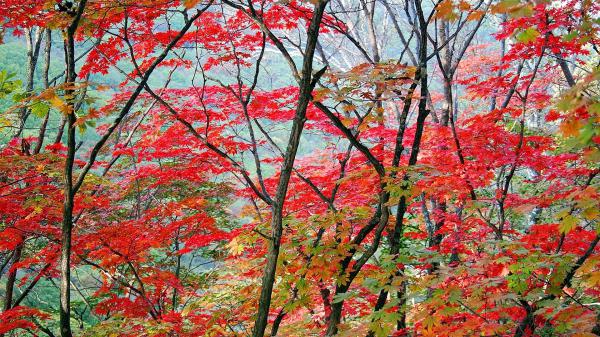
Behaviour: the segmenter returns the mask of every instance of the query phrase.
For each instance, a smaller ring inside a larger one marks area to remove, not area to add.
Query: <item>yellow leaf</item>
[[[353,120],[350,118],[342,118],[341,120],[343,125],[346,127],[350,127],[353,123]]]
[[[540,34],[535,28],[531,27],[529,27],[516,35],[517,40],[526,44],[528,44],[534,42],[540,35]]]
[[[600,272],[593,272],[592,273],[591,272],[584,283],[590,287],[596,287],[600,286]]]
[[[503,0],[492,6],[492,13],[497,14],[508,14],[512,17],[517,17],[530,16],[533,12],[533,6],[526,1],[521,2],[521,0]]]
[[[331,89],[327,88],[321,88],[323,89],[318,89],[314,90],[314,92],[313,97],[315,101],[322,101],[330,92],[331,94]]]
[[[432,315],[430,315],[426,317],[423,322],[424,327],[429,330],[438,325],[439,323],[439,321],[436,316]]]
[[[578,220],[575,216],[571,215],[566,215],[561,221],[559,225],[559,231],[562,233],[566,234],[577,227]]]
[[[70,109],[66,102],[61,99],[61,98],[54,94],[48,100],[49,103],[54,107],[60,111],[66,114],[70,113]]]
[[[590,207],[583,210],[582,214],[585,219],[592,221],[597,219],[600,213],[600,212],[597,207]]]
[[[565,137],[578,136],[579,134],[580,129],[582,128],[582,124],[580,120],[576,119],[568,119],[561,123],[560,127],[561,131]]]
[[[237,238],[233,238],[230,243],[227,244],[228,247],[231,254],[235,256],[236,255],[238,255],[242,253],[244,249],[244,246],[240,243],[238,242]]]
[[[355,106],[351,104],[347,104],[343,106],[343,110],[346,112],[348,112],[356,110],[356,106]]]

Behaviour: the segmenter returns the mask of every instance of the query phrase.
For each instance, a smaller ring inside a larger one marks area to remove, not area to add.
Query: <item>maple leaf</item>
[[[200,0],[183,0],[183,4],[186,9],[190,9],[195,7],[202,1]]]

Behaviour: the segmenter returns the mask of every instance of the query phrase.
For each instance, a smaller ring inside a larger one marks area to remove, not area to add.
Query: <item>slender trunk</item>
[[[379,201],[377,210],[369,222],[369,224],[362,229],[352,241],[353,244],[357,246],[361,245],[366,236],[375,229],[373,237],[373,243],[361,257],[355,261],[348,274],[347,279],[344,284],[336,284],[335,292],[335,296],[347,292],[356,276],[357,276],[361,269],[378,248],[383,230],[388,223],[389,217],[389,208],[387,204],[390,196],[389,192],[385,191],[385,185],[382,183],[380,187],[382,191],[379,196]],[[338,326],[341,321],[344,301],[343,300],[332,304],[326,331],[326,336],[334,336],[338,331]],[[356,248],[351,248],[346,258],[342,261],[339,276],[345,276],[356,252]]]
[[[176,256],[175,275],[178,280],[180,279],[181,267],[181,259],[182,255],[177,252],[180,250],[180,244],[179,239],[180,229],[177,229],[177,234],[174,241],[174,247]],[[172,301],[172,305],[173,311],[176,311],[178,304],[178,293],[176,288],[174,289],[173,290]]]
[[[27,29],[26,33],[27,47],[27,68],[26,93],[30,94],[33,90],[35,68],[37,63],[41,39],[42,29],[38,27],[38,31],[35,35],[31,29]],[[13,269],[9,273],[6,285],[6,293],[4,307],[4,311],[9,310],[12,306],[14,286],[16,280],[17,270]],[[23,136],[25,125],[29,111],[25,107],[19,110],[19,128],[17,132],[17,137]],[[19,262],[22,254],[23,245],[19,244],[15,249],[10,266],[14,266],[15,263]],[[29,155],[28,149],[23,151],[23,155]],[[23,146],[25,146],[26,142],[22,142]]]
[[[17,270],[16,268],[12,268],[15,264],[19,262],[22,254],[23,245],[19,244],[15,249],[11,258],[9,266],[11,269],[8,274],[8,277],[6,283],[6,288],[5,301],[3,310],[6,311],[12,308],[14,289],[15,281],[16,283]]]
[[[532,333],[535,327],[534,317],[534,313],[535,309],[525,301],[521,301],[522,307],[526,310],[526,315],[524,319],[520,323],[517,327],[515,332],[514,337],[521,337],[527,335],[528,331]]]
[[[74,198],[75,194],[73,182],[73,167],[76,149],[75,126],[76,121],[75,108],[75,92],[71,87],[74,83],[76,79],[75,64],[75,41],[74,37],[86,4],[87,0],[81,0],[78,5],[76,14],[72,22],[66,30],[65,35],[65,50],[66,72],[65,83],[68,85],[65,94],[69,108],[65,119],[67,124],[67,151],[63,176],[64,180],[64,187],[63,216],[61,228],[61,254],[60,271],[61,275],[60,286],[60,327],[61,337],[72,337],[72,333],[70,323],[70,295],[71,273],[70,267],[72,238]]]
[[[26,91],[29,95],[33,90],[35,69],[39,53],[42,29],[39,27],[35,35],[31,29],[27,29],[26,33],[27,43],[27,57],[28,61],[27,70]],[[11,258],[10,269],[6,284],[6,291],[4,307],[5,312],[13,307],[13,302],[14,288],[17,276],[17,268],[13,268],[15,264],[19,262],[22,256],[23,244],[22,242],[15,249]],[[22,137],[24,132],[26,120],[29,113],[27,108],[22,108],[19,112],[19,127],[16,137]],[[30,155],[28,143],[22,140],[23,155]]]
[[[418,106],[417,127],[414,138],[409,163],[416,163],[420,147],[420,142],[422,135],[424,126],[424,122],[429,113],[427,106],[428,89],[427,76],[427,24],[425,20],[419,0],[415,0],[414,3],[419,16],[419,26],[420,30],[419,35],[419,61],[420,97]],[[332,304],[332,311],[326,334],[326,336],[334,336],[337,332],[337,326],[341,320],[343,305],[343,301]],[[402,232],[402,220],[405,210],[400,210],[399,206],[399,210],[402,214],[394,229],[394,233],[391,236],[394,250],[399,252],[400,233]],[[336,294],[343,293],[347,291],[352,280],[351,276],[349,280],[346,284],[340,286],[336,286]],[[387,291],[378,297],[377,303],[382,308],[387,298]],[[405,318],[396,324],[401,327],[406,326]],[[386,207],[381,217],[386,218],[385,222],[387,222],[387,209]],[[384,194],[384,204],[388,202]],[[354,277],[358,271],[353,270]]]
[[[60,294],[60,300],[61,304],[60,311],[60,328],[62,337],[72,337],[70,325],[70,268],[71,246],[73,219],[74,194],[73,189],[73,165],[76,147],[75,130],[75,125],[76,119],[73,111],[71,111],[66,118],[67,122],[67,154],[64,172],[64,188],[63,219],[61,229],[62,233],[61,242],[61,260],[60,269],[61,273]]]
[[[374,18],[375,12],[375,6],[376,2],[374,1],[368,3],[363,1],[363,11],[367,23],[368,31],[369,42],[371,46],[371,50],[373,55],[373,63],[377,63],[380,62],[380,56],[377,38],[374,21],[375,17]],[[367,8],[367,5],[370,5],[370,8]]]
[[[61,118],[61,122],[57,130],[57,134],[56,135],[53,143],[56,144],[61,143],[62,141],[65,126],[67,121],[65,117],[63,115]]]
[[[51,56],[52,34],[50,29],[45,29],[45,35],[46,42],[45,40],[44,59],[45,59],[43,75],[42,74],[43,80],[44,89],[49,89],[49,73]],[[49,119],[50,112],[48,111],[41,125],[36,146],[34,150],[33,154],[37,154],[41,151],[43,144],[45,136],[47,126]]]
[[[27,54],[27,76],[25,90],[28,95],[32,94],[34,83],[34,76],[40,48],[41,36],[43,29],[39,27],[35,35],[31,28],[26,30]],[[19,127],[17,131],[16,137],[19,137],[23,136],[26,122],[30,113],[28,108],[24,107],[19,110]]]
[[[392,166],[397,168],[400,162],[401,155],[404,150],[403,141],[407,118],[412,102],[413,94],[417,86],[418,76],[418,71],[414,82],[410,87],[406,96],[402,112],[398,117],[399,126],[398,127],[396,137],[396,142]],[[388,238],[390,249],[390,255],[397,255],[399,251],[400,245],[396,243],[396,238],[400,239],[403,231],[402,225],[402,221],[406,206],[406,199],[402,197],[398,205],[395,229],[389,234]],[[382,289],[380,292],[373,311],[378,311],[382,309],[387,301],[388,293],[387,289]],[[398,276],[405,271],[402,268],[390,276],[386,282],[386,285],[391,283],[394,276]],[[405,325],[405,318],[403,312],[398,325]],[[374,336],[374,331],[369,331],[367,335],[369,337]],[[399,293],[397,298],[401,299],[405,296]],[[395,246],[399,249],[396,252]]]
[[[282,230],[282,213],[279,211],[280,207],[274,207],[272,210],[272,216],[273,218],[271,223],[272,229],[272,236],[270,240],[269,250],[266,258],[267,262],[265,266],[262,282],[262,286],[259,300],[257,316],[253,331],[253,337],[263,337],[267,326],[268,316],[275,277],[276,271],[276,266],[279,253]]]
[[[451,119],[454,119],[454,110],[452,86],[453,73],[452,64],[452,59],[453,55],[448,42],[448,22],[441,21],[438,31],[439,41],[438,43],[445,46],[439,52],[440,54],[438,60],[440,70],[443,76],[443,93],[444,99],[439,124],[447,128]],[[434,208],[439,212],[434,212],[441,214],[440,218],[434,221],[435,225],[428,234],[427,248],[432,248],[440,245],[443,239],[443,235],[437,233],[445,224],[446,201],[434,201]],[[427,273],[434,273],[439,267],[439,262],[433,262]],[[449,150],[446,146],[444,149]]]
[[[443,84],[444,101],[439,122],[444,126],[448,126],[449,119],[451,114],[450,111],[452,108],[452,90],[451,83],[452,79],[451,68],[450,70],[452,54],[450,51],[450,45],[447,40],[447,35],[448,21],[441,20],[438,32],[439,40],[438,44],[445,46],[439,51],[440,55],[440,71],[445,74]]]
[[[301,76],[299,98],[285,155],[276,192],[272,206],[271,235],[265,268],[262,280],[262,284],[257,313],[252,335],[254,337],[263,337],[266,329],[274,284],[283,228],[283,208],[290,178],[306,117],[306,111],[311,98],[311,93],[316,82],[312,75],[314,54],[320,25],[325,8],[328,0],[324,0],[317,3],[314,7],[314,11],[308,31],[307,44],[305,50]]]
[[[573,87],[576,83],[571,71],[566,61],[563,56],[557,53],[554,55],[557,57],[557,61],[560,67],[569,86],[569,87]]]
[[[276,337],[280,326],[282,321],[286,314],[287,313],[283,310],[285,309],[281,309],[279,313],[276,317],[274,321],[273,320],[273,325],[270,336],[272,337]]]
[[[438,232],[444,226],[445,222],[445,215],[447,206],[445,201],[438,202],[434,202],[434,207],[440,215],[440,219],[434,220],[434,227],[432,231],[428,233],[429,239],[428,237],[427,247],[431,249],[440,245],[443,239],[443,235]],[[428,269],[428,273],[431,274],[435,273],[439,269],[440,263],[438,262],[432,262],[430,267]]]
[[[377,229],[374,235],[376,242],[373,242],[371,247],[369,248],[370,252],[365,252],[366,255],[361,256],[356,262],[355,266],[352,267],[349,273],[348,280],[343,285],[336,285],[334,296],[346,293],[349,290],[352,283],[360,271],[362,267],[373,254],[379,245],[378,241],[385,226],[388,222],[389,218],[389,210],[387,205],[383,205],[378,212],[380,213],[377,226]],[[338,333],[338,325],[340,324],[342,317],[344,300],[331,304],[331,312],[329,318],[325,335],[329,337],[334,336]],[[341,270],[340,276],[344,274],[353,258],[344,260]],[[385,192],[381,198],[384,204],[389,201],[389,194]],[[350,253],[354,255],[355,251]]]
[[[401,197],[397,208],[396,217],[396,221],[394,229],[389,235],[388,239],[390,243],[390,255],[396,256],[400,253],[401,243],[401,239],[404,228],[403,221],[407,208],[407,202],[405,197]],[[417,119],[416,130],[408,165],[413,166],[417,163],[419,150],[424,128],[425,119],[428,115],[428,110],[420,110]],[[374,308],[374,311],[378,311],[382,309],[387,301],[388,291],[382,288],[379,295]],[[400,318],[397,322],[397,328],[402,329],[406,327],[406,316],[404,312],[401,312]],[[406,286],[403,281],[401,290],[396,293],[401,302],[402,302],[405,297],[405,290]],[[388,284],[392,282],[393,277],[402,275],[404,272],[404,268],[399,268],[388,280]],[[374,332],[370,331],[367,336],[374,336]],[[426,100],[424,96],[422,100]],[[400,306],[400,310],[404,310]]]
[[[194,23],[209,7],[213,3],[211,1],[191,17],[185,19],[185,24],[181,30],[156,58],[143,75],[136,88],[121,109],[117,117],[103,135],[91,149],[88,160],[75,182],[73,178],[73,163],[77,147],[75,137],[75,124],[76,120],[75,111],[81,107],[83,94],[78,102],[72,87],[68,87],[65,91],[69,110],[63,124],[67,126],[67,154],[65,162],[64,176],[65,180],[62,229],[61,268],[61,308],[60,312],[61,332],[61,337],[72,337],[69,321],[70,315],[70,270],[71,238],[73,223],[73,216],[74,196],[82,185],[87,174],[93,166],[101,149],[129,112],[144,88],[149,89],[147,83],[152,73],[167,56],[169,52],[181,39]],[[74,51],[74,37],[87,2],[87,0],[81,0],[78,4],[71,24],[65,32],[65,59],[67,64],[66,79],[67,84],[73,84],[76,78]],[[63,126],[60,126],[56,142],[60,142]]]
[[[8,277],[6,283],[6,291],[4,301],[3,312],[10,310],[13,306],[17,306],[18,304],[16,301],[13,305],[14,286],[16,281],[17,274],[17,270],[16,268],[12,270],[9,270]],[[14,264],[19,262],[21,257],[22,253],[23,244],[22,243],[17,246],[13,252],[12,256],[8,257],[8,268],[12,268]],[[0,337],[4,337],[4,334],[0,334]]]
[[[338,326],[341,321],[344,301],[341,301],[332,303],[331,308],[331,312],[329,318],[329,323],[327,327],[326,336],[334,336],[338,331]],[[335,294],[340,294],[344,293],[348,290],[350,282],[348,285],[340,286],[336,286],[335,290]]]
[[[421,140],[424,128],[424,123],[426,118],[429,114],[427,107],[428,88],[427,77],[427,26],[419,0],[415,0],[414,2],[419,21],[419,43],[418,47],[420,91],[416,129],[409,160],[409,167],[417,163]],[[396,223],[394,229],[389,237],[390,245],[390,254],[394,255],[398,255],[401,247],[401,237],[403,230],[403,219],[407,209],[406,200],[403,196],[398,205],[396,217]],[[374,309],[376,311],[381,310],[385,305],[388,295],[387,290],[381,290]],[[397,323],[397,328],[401,329],[406,327],[406,317],[403,313]],[[401,290],[397,294],[401,300],[405,296],[404,290],[406,286],[404,283]],[[397,275],[404,272],[403,268],[396,271]],[[368,336],[374,336],[373,331],[369,331]]]
[[[506,39],[501,39],[500,43],[501,45],[501,50],[500,61],[502,64],[506,51]],[[497,92],[495,89],[491,98],[491,102],[490,111],[494,110],[496,109],[497,101]],[[501,78],[503,71],[501,67],[500,68],[497,72],[496,76]],[[502,22],[505,23],[507,19],[507,15],[503,13],[502,18]]]

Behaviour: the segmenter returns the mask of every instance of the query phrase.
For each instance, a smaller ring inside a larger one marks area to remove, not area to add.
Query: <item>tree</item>
[[[79,1],[4,1],[0,6],[3,43],[0,52],[21,53],[22,72],[0,71],[0,152],[0,274],[3,297],[0,330],[2,335],[161,336],[588,336],[600,334],[597,306],[599,270],[598,197],[598,5],[588,1],[379,1],[125,1],[83,0]]]

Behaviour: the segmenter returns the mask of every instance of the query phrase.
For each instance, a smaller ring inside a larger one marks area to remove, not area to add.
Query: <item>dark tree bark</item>
[[[76,148],[76,143],[75,124],[76,120],[75,113],[75,103],[72,97],[74,93],[74,89],[66,89],[65,94],[69,98],[67,102],[69,109],[66,119],[67,123],[67,151],[63,176],[64,184],[63,218],[61,228],[61,254],[60,271],[61,275],[60,286],[60,329],[61,337],[72,337],[70,322],[70,288],[71,274],[70,265],[72,237],[74,198],[75,194],[73,182],[73,167]],[[66,29],[65,44],[66,77],[64,82],[69,86],[73,85],[76,79],[75,64],[75,42],[74,37],[77,30],[87,2],[87,0],[81,0],[78,5],[76,14],[68,28]]]
[[[49,83],[49,73],[51,56],[52,38],[52,34],[50,29],[45,29],[45,38],[44,61],[44,67],[42,76],[44,89],[48,89],[50,84]],[[44,141],[47,125],[49,120],[50,112],[48,111],[40,127],[37,144],[32,154],[37,154],[41,151]]]
[[[72,337],[70,322],[70,265],[72,232],[73,222],[73,204],[75,195],[82,185],[87,174],[94,164],[100,151],[131,109],[142,91],[146,86],[149,79],[155,69],[167,56],[170,51],[181,39],[190,28],[196,19],[207,10],[211,3],[210,1],[206,6],[196,12],[193,16],[186,20],[181,30],[156,58],[143,75],[132,94],[124,104],[116,118],[102,137],[92,148],[86,164],[75,181],[73,177],[73,163],[77,146],[75,140],[75,124],[76,120],[75,111],[81,106],[75,101],[72,89],[66,90],[67,97],[72,97],[67,102],[70,108],[69,115],[65,118],[67,125],[67,155],[64,172],[64,192],[63,215],[61,230],[61,265],[60,300],[61,304],[60,313],[60,323],[61,337]],[[67,65],[66,82],[71,84],[76,80],[75,65],[75,52],[74,37],[76,32],[87,1],[81,0],[78,6],[71,25],[67,28],[65,39],[65,57]]]
[[[6,311],[12,308],[13,306],[14,285],[15,285],[17,273],[17,269],[13,269],[9,271],[6,283],[6,292],[4,300],[4,305],[3,310]],[[10,259],[10,264],[7,266],[10,268],[20,261],[22,253],[23,245],[19,244],[15,249]]]
[[[423,133],[425,120],[429,114],[427,107],[427,98],[429,94],[427,79],[427,29],[428,23],[425,19],[421,6],[420,1],[415,0],[414,3],[417,15],[419,32],[418,55],[419,64],[418,67],[417,79],[420,89],[420,96],[418,106],[418,111],[415,135],[413,141],[410,155],[408,165],[413,166],[417,163],[420,146]],[[401,244],[400,240],[403,232],[403,221],[407,208],[407,202],[405,197],[402,197],[397,205],[396,220],[394,228],[390,233],[388,239],[390,247],[390,255],[396,256],[400,253]],[[403,135],[402,134],[404,125],[400,125],[397,138],[397,148],[393,164],[398,165],[402,150],[398,151],[401,147]],[[388,290],[381,290],[375,305],[374,311],[382,310],[387,300],[388,294]],[[406,328],[406,319],[405,315],[401,313],[400,318],[396,325],[398,329]],[[410,107],[411,101],[406,101],[404,106],[403,117]],[[397,294],[401,302],[406,295],[402,289]],[[394,275],[400,275],[405,271],[399,269]],[[374,332],[370,330],[367,336],[374,336]],[[391,282],[393,275],[391,275],[387,282]],[[413,91],[416,88],[412,86],[409,92]]]
[[[40,45],[42,38],[42,33],[45,29],[39,28],[34,32],[33,28],[27,28],[25,33],[27,44],[27,75],[25,88],[26,94],[30,95],[32,93],[34,85],[34,75],[39,56]],[[19,137],[23,136],[26,122],[30,113],[28,107],[19,108],[19,125],[16,136]]]
[[[300,91],[291,131],[284,157],[276,192],[271,207],[272,218],[271,223],[271,235],[264,273],[262,279],[262,284],[255,323],[252,335],[254,337],[263,337],[266,329],[274,284],[283,228],[283,208],[292,171],[304,124],[306,120],[306,111],[311,98],[311,93],[319,78],[326,68],[324,68],[313,76],[313,62],[321,21],[328,0],[324,0],[314,5],[314,10],[307,34],[307,43],[305,47],[303,64],[299,83]]]

